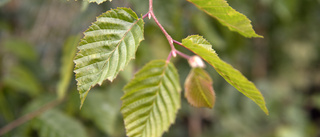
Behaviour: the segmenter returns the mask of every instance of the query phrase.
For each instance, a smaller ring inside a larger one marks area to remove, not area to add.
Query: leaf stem
[[[175,43],[181,46],[183,46],[181,42],[174,40],[173,39],[173,43]]]
[[[176,53],[182,57],[188,60],[192,57],[190,56],[185,54],[177,50],[176,49]]]
[[[149,16],[149,12],[147,13],[141,17],[143,18],[141,19],[147,18],[145,17]]]
[[[166,62],[170,62],[170,60],[172,56],[172,51],[171,51],[168,56]]]
[[[171,51],[169,55],[168,56],[167,61],[171,61],[170,60],[172,56],[175,57],[177,56],[177,54],[184,58],[188,60],[191,58],[190,56],[183,53],[175,49],[174,45],[172,44],[175,43],[179,45],[183,46],[182,43],[181,43],[177,41],[172,39],[172,38],[167,32],[158,20],[154,14],[153,9],[153,0],[149,0],[149,9],[148,13],[147,13],[142,17],[143,19],[147,17],[147,15],[150,20],[151,18],[152,17],[155,22],[161,30],[167,39],[170,45],[171,49]]]

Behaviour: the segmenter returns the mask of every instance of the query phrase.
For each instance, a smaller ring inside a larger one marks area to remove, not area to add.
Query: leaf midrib
[[[195,4],[189,0],[188,0],[189,2],[194,4],[196,6],[201,9],[206,13],[212,16],[218,20],[222,22],[235,29],[239,31],[244,33],[246,31],[243,31],[239,28],[235,26],[228,23],[222,19],[210,13],[206,10],[203,8],[202,8],[196,4]],[[242,15],[244,15],[236,11],[232,8],[231,9],[240,14]],[[223,15],[228,15],[224,13],[223,13]],[[228,6],[230,5],[226,6],[226,7],[230,7]],[[221,5],[220,7],[222,7]],[[225,7],[224,5],[223,7]]]
[[[135,24],[136,25],[141,19],[140,17],[138,20],[134,22],[128,30],[120,40],[115,48],[111,51],[110,55],[105,62],[102,68],[105,68],[106,65],[108,61],[109,61],[116,49],[118,49],[121,43],[121,41],[122,43],[124,39],[131,30]],[[100,72],[104,71],[104,69],[100,69],[102,70],[96,73],[102,73]],[[111,81],[114,79],[111,79],[107,78]],[[97,79],[98,81],[101,77],[100,75],[99,79]],[[96,81],[95,83],[97,83]]]
[[[219,72],[218,73],[228,81],[232,83],[232,85],[234,85],[237,87],[234,87],[240,91],[249,98],[253,100],[253,101],[257,103],[258,106],[262,107],[262,108],[266,109],[266,112],[268,115],[267,111],[268,112],[265,106],[262,104],[261,104],[257,102],[261,102],[261,99],[263,103],[264,101],[264,99],[260,97],[259,96],[259,100],[255,98],[252,98],[246,91],[245,93],[243,88],[242,88],[232,80],[225,74],[212,64],[210,63],[212,67],[214,67],[215,70]],[[195,43],[191,40],[187,39],[185,40],[191,41],[192,44],[196,45],[204,50],[208,52],[216,55],[217,57],[217,54],[211,49],[207,49],[201,46],[197,43]],[[189,48],[183,45],[185,48],[189,49]],[[208,62],[204,57],[203,59],[207,62]],[[260,92],[257,94],[260,94],[262,96]],[[192,50],[191,50],[191,51],[195,52]],[[222,59],[221,62],[223,62]],[[264,109],[263,111],[265,111]]]
[[[157,101],[158,98],[156,98],[160,95],[158,95],[160,91],[160,85],[162,84],[165,73],[167,68],[168,68],[168,64],[170,63],[166,62],[162,73],[161,74],[160,82],[159,83],[156,87],[158,87],[158,89],[155,96],[156,96],[155,100],[153,101],[151,106],[153,106],[150,108],[152,108],[156,107],[154,106],[156,101]],[[149,112],[145,122],[143,122],[143,126],[144,126],[142,131],[141,134],[142,135],[144,134],[146,129],[145,126],[146,128],[146,123],[148,123],[150,119],[151,114],[153,113],[153,109],[151,109],[150,110],[150,112]]]
[[[199,90],[202,96],[205,100],[205,101],[207,104],[207,105],[211,106],[211,105],[206,97],[206,96],[203,91],[201,87],[202,87],[199,81],[199,79],[197,76],[195,80],[196,82],[197,88],[199,89],[201,90]]]
[[[216,71],[217,70],[222,76],[223,74],[224,79],[225,78],[232,83],[234,83],[232,84],[237,86],[235,87],[238,87],[241,91],[241,92],[247,95],[249,94],[245,92],[243,92],[245,90],[242,88],[236,83],[232,80],[218,68],[214,65],[212,65]],[[211,53],[209,49],[206,49],[201,46],[199,46],[199,44],[192,42],[193,43],[197,45],[197,46],[202,48],[206,50],[206,51]],[[253,100],[258,101],[256,99],[249,97],[250,98]],[[203,59],[207,61],[205,62],[209,62],[205,59]],[[215,54],[216,53],[212,52],[213,53]]]

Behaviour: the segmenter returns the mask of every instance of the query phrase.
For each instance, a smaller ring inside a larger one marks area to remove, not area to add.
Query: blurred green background
[[[154,0],[154,11],[158,19],[173,38],[178,41],[192,34],[203,35],[212,45],[221,58],[238,69],[249,79],[254,82],[265,98],[270,115],[266,116],[254,102],[247,98],[230,85],[210,66],[206,68],[214,80],[214,87],[216,94],[216,103],[213,109],[191,107],[182,95],[182,107],[178,112],[176,121],[163,136],[170,137],[320,137],[320,0],[227,0],[231,6],[251,19],[254,28],[258,34],[263,35],[264,39],[257,38],[249,39],[229,30],[185,0]],[[63,82],[68,90],[66,97],[58,106],[46,111],[36,118],[21,125],[4,135],[4,137],[83,137],[125,137],[125,131],[120,110],[121,103],[120,98],[123,94],[122,88],[143,65],[154,59],[166,59],[170,49],[166,39],[160,30],[152,20],[145,19],[145,39],[140,45],[135,60],[111,83],[106,81],[101,87],[97,86],[91,90],[81,111],[79,108],[80,101],[72,70],[62,67],[64,55],[75,52],[74,48],[67,49],[67,45],[74,45],[97,16],[111,8],[122,7],[130,7],[139,15],[145,14],[148,9],[148,0],[115,0],[98,5],[94,3],[89,4],[80,0],[0,0],[0,128],[20,117],[34,110],[55,99],[59,90],[59,83]],[[178,69],[182,86],[190,68],[183,58],[177,57],[172,60]],[[61,79],[66,74],[72,74],[71,81]],[[182,47],[176,46],[179,50],[191,55],[193,54]]]

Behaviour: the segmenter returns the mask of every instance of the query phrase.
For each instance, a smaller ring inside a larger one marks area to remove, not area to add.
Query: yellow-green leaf
[[[268,110],[265,104],[265,102],[264,98],[260,92],[252,82],[251,82],[245,77],[236,69],[227,63],[221,60],[216,53],[212,48],[212,45],[202,37],[200,36],[194,35],[186,38],[182,40],[182,44],[187,48],[202,58],[215,68],[216,71],[229,83],[239,91],[252,100],[268,115]]]
[[[204,107],[213,108],[213,107],[215,103],[215,95],[214,90],[212,86],[213,81],[209,75],[204,69],[198,67],[196,68],[192,68],[192,69],[186,79],[185,84],[185,96],[190,104],[196,107]]]
[[[125,93],[121,99],[123,100],[121,111],[123,115],[127,134],[128,137],[160,137],[170,126],[175,120],[177,112],[181,105],[180,94],[181,88],[179,82],[179,77],[177,71],[172,63],[168,62],[164,60],[157,60],[149,63],[136,73],[134,78],[126,85],[124,89]]]
[[[77,54],[74,61],[76,65],[74,71],[76,73],[77,87],[79,91],[82,105],[90,89],[97,84],[101,85],[103,81],[107,79],[111,81],[116,78],[119,72],[125,68],[128,64],[131,59],[135,58],[135,54],[140,42],[144,39],[143,32],[144,23],[142,19],[137,17],[137,16],[131,9],[125,8],[118,8],[116,9],[110,10],[97,17],[97,21],[92,24],[87,31],[84,32],[85,37],[80,41],[78,48],[80,50]]]
[[[232,31],[238,32],[240,34],[246,37],[261,37],[262,39],[262,36],[255,33],[254,29],[252,28],[251,21],[244,15],[240,13],[235,10],[230,6],[229,5],[226,0],[187,0],[190,2],[197,6],[197,7],[216,19],[222,24],[227,27]]]

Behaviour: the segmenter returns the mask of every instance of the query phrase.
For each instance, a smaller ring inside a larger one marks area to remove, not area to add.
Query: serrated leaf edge
[[[191,0],[186,0],[189,2],[196,6],[196,7],[200,9],[207,14],[211,16],[219,21],[229,25],[229,26],[222,24],[223,25],[229,28],[230,27],[234,28],[240,32],[244,33],[244,31],[243,31],[237,27],[228,23],[222,19],[219,18],[213,15],[202,8],[196,4],[190,1]],[[236,10],[230,6],[227,2],[228,1],[223,0],[223,2],[225,2],[233,11],[234,9],[234,12],[238,13],[243,16],[248,20],[250,25],[253,30],[253,33],[254,31],[255,35],[249,36],[245,36],[244,34],[238,33],[246,37],[251,38],[251,37],[264,38],[264,37],[260,35],[255,33],[255,32],[251,23],[251,21],[248,17],[241,13]],[[236,32],[238,31],[233,31],[235,32]],[[234,30],[230,30],[232,31]]]
[[[161,86],[159,86],[163,83],[163,79],[166,71],[169,67],[169,64],[172,62],[166,61],[165,60],[165,65],[162,67],[166,67],[165,68],[161,74],[161,79],[159,83],[156,87],[159,87],[159,90]],[[149,113],[148,117],[146,121],[145,123],[144,121],[144,126],[147,126],[145,125],[149,120],[149,118],[153,112],[153,111],[151,108],[148,113]],[[171,125],[175,123],[175,120],[171,121],[170,120],[169,118],[170,123],[169,121],[170,124],[171,124],[167,129],[163,130],[162,134],[168,131]],[[177,114],[179,109],[181,108],[181,102],[180,104],[176,109],[176,113],[174,114]],[[125,97],[130,96],[125,94],[125,96],[124,94],[121,98],[122,101]],[[181,90],[180,85],[177,90],[178,93],[181,93]],[[152,104],[152,106],[153,108],[157,99],[155,99]],[[125,91],[128,85],[127,85],[122,89]],[[121,107],[121,112],[123,108],[127,106],[128,105]],[[128,129],[125,125],[126,132],[128,132]],[[155,96],[157,96],[158,95],[160,91],[158,91]],[[153,63],[151,62],[149,62],[149,63],[144,66],[147,66],[149,64]],[[145,127],[142,131],[142,133],[146,130]],[[163,61],[161,60],[152,60],[155,61]],[[137,76],[135,76],[132,80],[136,77]],[[141,71],[143,69],[142,67]]]
[[[132,28],[135,24],[136,25],[141,19],[144,25],[144,23],[143,18],[141,17],[139,18],[134,22],[121,39],[117,45],[117,47],[119,46],[121,42]],[[92,26],[98,19],[100,17],[104,14],[111,12],[112,10],[127,9],[131,9],[129,10],[134,11],[130,8],[123,7],[119,7],[115,9],[111,9],[106,12],[105,12],[98,16],[94,22],[92,22],[90,26]],[[86,97],[89,92],[91,89],[92,88],[97,85],[96,83],[95,85],[91,85],[89,89],[85,92],[84,96]],[[90,28],[90,27],[85,31],[83,33],[84,37],[81,39],[78,45],[81,43],[82,39],[85,39],[87,36],[85,34]],[[81,109],[85,100],[86,99],[81,99],[80,110]],[[82,49],[78,50],[78,52],[77,52],[75,57],[79,55],[77,54],[83,50],[80,50]],[[144,39],[144,36],[143,39],[140,40],[138,44],[139,46],[140,44]],[[106,78],[111,82],[115,79],[110,79]],[[135,59],[135,56],[129,59],[130,60]],[[79,92],[78,86],[78,82],[76,79],[77,83],[77,89]],[[98,83],[99,86],[103,85],[102,84],[102,82],[100,83]],[[120,69],[119,72],[124,70],[122,69]],[[76,74],[75,69],[73,72]],[[76,65],[75,61],[74,60],[75,67]],[[110,58],[110,57],[107,60],[107,62]],[[137,17],[136,13],[135,16],[136,17]],[[144,31],[144,29],[141,30]],[[111,51],[114,52],[114,51],[115,50]],[[101,69],[100,73],[102,71]],[[75,58],[73,59],[75,60]],[[81,94],[80,97],[81,98]]]
[[[207,60],[203,58],[199,55],[202,59],[209,63],[214,69],[219,72],[219,74],[223,75],[223,78],[227,79],[232,83],[237,86],[237,88],[244,90],[242,88],[228,77],[227,76],[227,75],[222,72],[213,65],[208,62]],[[264,103],[264,106],[259,106],[261,105],[257,104],[266,114],[267,115],[269,115],[269,112],[265,105],[265,101],[263,96],[259,90],[258,90],[260,95],[262,96],[262,99]],[[200,37],[206,41],[207,43],[207,41],[203,36],[197,35],[191,35],[186,38],[182,40],[191,40],[188,38],[193,37]],[[217,55],[218,57],[218,55],[212,48],[210,49],[203,47],[210,52],[211,52]],[[256,99],[249,97],[246,92],[240,92],[244,94],[253,101],[256,102]],[[197,54],[185,46],[183,44],[182,46],[188,49],[194,53]],[[245,77],[243,78],[246,78],[248,82],[252,83],[254,86],[254,84]],[[222,60],[220,60],[227,64],[231,66],[232,67],[231,65],[227,63]],[[235,69],[237,71],[241,74],[242,74],[239,70]],[[193,43],[196,44],[198,43]],[[212,46],[211,43],[210,45]],[[262,109],[263,108],[265,109]]]
[[[214,105],[209,102],[206,96],[203,92],[200,92],[202,97],[203,97],[207,105],[211,108],[213,108]],[[202,89],[200,83],[198,79],[196,79],[196,85],[197,89]],[[197,107],[196,105],[191,102],[188,101],[192,106]],[[185,95],[186,99],[187,97],[186,96],[186,92]],[[211,87],[212,89],[214,88],[212,87]],[[201,91],[203,90],[198,90]],[[211,83],[212,85],[212,82]]]

